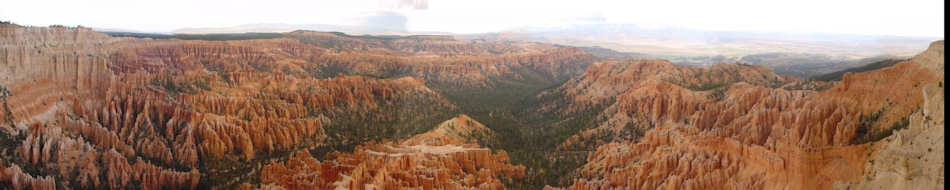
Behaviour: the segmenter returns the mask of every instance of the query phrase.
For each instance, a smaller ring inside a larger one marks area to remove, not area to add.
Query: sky
[[[579,24],[632,24],[648,28],[680,28],[721,31],[787,32],[848,34],[924,37],[944,37],[944,0],[788,0],[784,1],[766,0],[674,0],[652,1],[622,0],[485,0],[470,1],[458,0],[316,0],[302,1],[280,0],[253,1],[249,0],[137,0],[1,0],[0,19],[24,25],[45,26],[55,24],[70,26],[80,25],[97,28],[123,29],[147,32],[168,32],[184,28],[215,28],[260,23],[307,24],[323,24],[353,26],[377,26],[401,29],[412,32],[447,32],[460,34],[494,32],[530,27],[568,27]]]

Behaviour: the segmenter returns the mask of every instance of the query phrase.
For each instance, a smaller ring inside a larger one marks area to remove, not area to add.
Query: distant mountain
[[[145,31],[139,30],[126,29],[118,28],[98,28],[94,27],[93,30],[98,32],[109,33],[142,33],[161,34],[170,34],[167,32]]]
[[[312,24],[310,25],[297,25],[278,23],[259,23],[257,24],[247,24],[236,26],[215,28],[211,27],[207,28],[184,28],[172,31],[172,33],[179,34],[200,34],[223,33],[280,33],[289,32],[300,29],[323,31],[341,31],[349,29],[349,28],[343,26],[335,25]]]
[[[930,42],[943,38],[930,37],[871,36],[867,35],[766,32],[711,31],[676,28],[646,28],[630,24],[585,24],[558,28],[524,28],[494,33],[465,35],[457,35],[461,39],[476,39],[522,41],[530,41],[584,47],[585,51],[598,57],[615,59],[630,58],[652,58],[665,59],[676,65],[697,66],[706,66],[727,63],[743,63],[771,67],[776,73],[807,77],[857,67],[879,61],[907,57],[923,51]],[[638,52],[635,56],[619,54],[621,52]]]
[[[630,24],[585,24],[559,28],[529,28],[485,34],[468,35],[469,38],[497,39],[545,42],[576,46],[598,46],[624,52],[635,52],[658,55],[695,56],[710,56],[721,55],[729,57],[736,57],[753,54],[771,52],[825,54],[831,56],[842,57],[863,58],[885,54],[896,55],[912,55],[923,51],[931,41],[942,39],[942,37],[911,37],[838,34],[824,34],[761,32],[713,31],[673,28],[649,29]]]
[[[255,24],[246,24],[232,27],[212,28],[184,28],[172,31],[175,34],[210,34],[233,33],[281,33],[290,32],[298,30],[327,31],[333,31],[342,32],[350,34],[394,35],[410,35],[414,34],[421,35],[444,35],[450,33],[440,32],[409,32],[404,29],[399,28],[372,26],[357,26],[339,25],[317,24],[295,24],[273,23],[259,23]]]
[[[645,59],[654,58],[654,56],[649,55],[640,53],[630,52],[621,52],[610,49],[597,46],[590,47],[580,47],[583,51],[592,55],[599,58],[606,59],[614,59],[618,60],[629,59]]]
[[[837,57],[824,54],[796,53],[763,53],[743,56],[736,62],[755,65],[760,65],[772,68],[776,73],[793,75],[805,78],[827,73],[860,67],[878,62],[889,60],[898,60],[908,58],[908,56],[882,55],[858,59],[847,57]]]

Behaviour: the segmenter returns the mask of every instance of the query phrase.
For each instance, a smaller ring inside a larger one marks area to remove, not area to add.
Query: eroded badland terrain
[[[541,43],[482,40],[457,40],[449,36],[352,36],[340,33],[300,31],[264,36],[246,35],[190,40],[116,37],[79,27],[30,27],[4,23],[0,27],[0,177],[0,189],[540,189],[937,189],[944,188],[944,41],[933,42],[927,50],[907,60],[879,68],[843,74],[840,81],[822,81],[777,74],[769,67],[740,64],[721,64],[707,67],[677,66],[665,60],[641,59],[614,60],[596,57],[579,48]]]

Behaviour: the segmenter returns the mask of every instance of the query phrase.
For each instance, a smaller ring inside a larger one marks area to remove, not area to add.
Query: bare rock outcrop
[[[897,131],[892,135],[875,144],[871,153],[871,157],[863,173],[863,177],[858,181],[841,181],[835,184],[835,189],[940,189],[945,187],[944,176],[944,129],[944,113],[945,105],[943,79],[936,84],[927,84],[921,89],[924,103],[909,118],[909,123],[907,129]],[[942,73],[943,66],[943,41],[933,43],[927,51],[914,58],[913,62]]]
[[[493,140],[495,135],[493,131],[468,116],[463,114],[439,124],[436,128],[424,133],[415,136],[402,142],[403,144],[414,145],[422,145],[420,144],[435,145],[461,144],[477,142],[480,140]]]

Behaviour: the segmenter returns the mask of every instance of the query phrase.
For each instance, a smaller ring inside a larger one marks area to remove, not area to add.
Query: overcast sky
[[[98,0],[4,0],[0,9],[0,20],[8,20],[19,24],[43,26],[57,24],[72,26],[79,25],[101,28],[125,29],[152,32],[167,32],[183,28],[226,27],[257,23],[359,25],[384,23],[412,31],[424,31],[460,33],[472,33],[493,32],[524,27],[554,27],[588,23],[622,23],[654,28],[673,27],[708,30],[778,32],[800,32],[934,37],[944,37],[944,0],[664,0],[660,1],[606,0],[453,0],[312,0],[306,1],[272,0],[257,1],[243,0],[166,0],[162,1]]]

